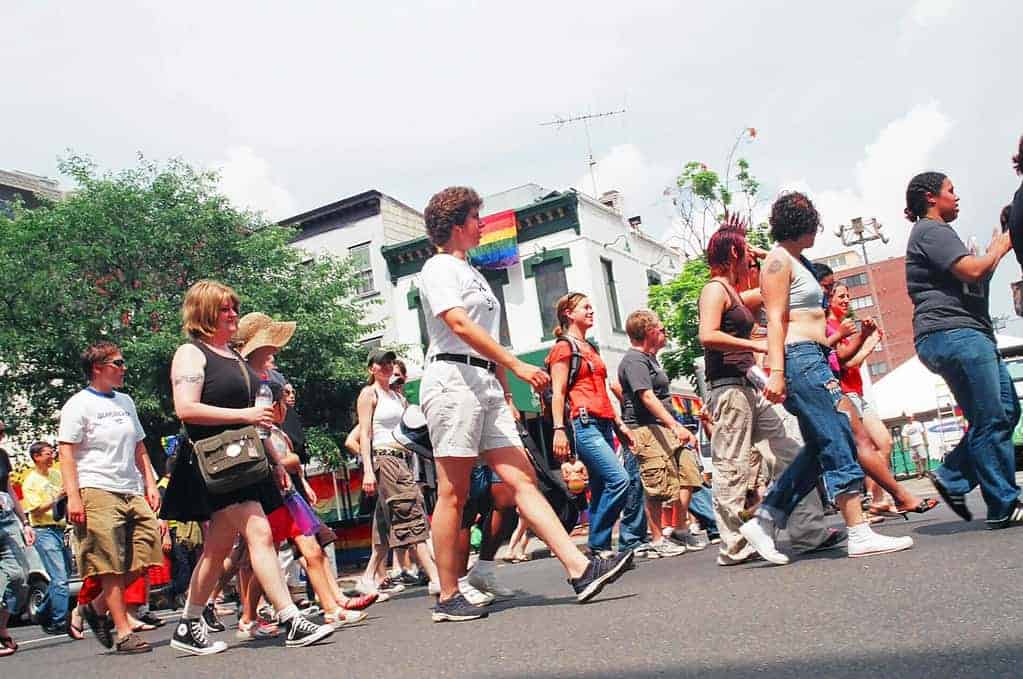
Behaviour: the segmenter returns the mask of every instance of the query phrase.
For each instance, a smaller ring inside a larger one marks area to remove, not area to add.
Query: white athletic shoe
[[[914,543],[912,537],[907,536],[899,537],[887,536],[873,532],[868,526],[861,537],[850,533],[848,543],[848,556],[853,558],[890,553],[900,551],[911,548]]]
[[[459,579],[458,583],[459,591],[462,595],[471,605],[479,607],[490,605],[495,600],[495,596],[488,592],[484,592],[477,589],[469,582],[468,576]]]
[[[647,558],[665,558],[679,556],[688,552],[686,545],[676,543],[666,539],[658,543],[651,543],[648,548],[646,554]]]
[[[516,596],[516,591],[503,586],[497,581],[496,574],[492,572],[486,574],[478,573],[475,569],[468,574],[467,579],[469,584],[478,590],[491,594],[498,598],[507,599],[512,598]]]
[[[776,525],[771,519],[757,516],[744,523],[739,529],[741,534],[765,560],[778,565],[787,565],[790,560],[788,556],[777,550],[775,545]]]
[[[336,613],[325,613],[323,617],[326,624],[332,625],[335,629],[339,629],[344,626],[359,623],[366,619],[368,615],[365,611],[347,610],[340,607]]]

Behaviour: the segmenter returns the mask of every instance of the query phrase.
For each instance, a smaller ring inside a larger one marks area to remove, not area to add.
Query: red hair
[[[708,264],[712,271],[720,272],[730,270],[732,262],[736,256],[741,257],[745,256],[747,248],[745,229],[726,223],[713,234],[708,242],[706,252]]]

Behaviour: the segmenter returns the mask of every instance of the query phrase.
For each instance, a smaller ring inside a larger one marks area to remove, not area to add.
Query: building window
[[[648,287],[662,284],[662,277],[658,272],[648,268],[646,273],[647,279],[647,283]]]
[[[889,369],[887,362],[883,361],[880,361],[868,364],[868,371],[871,377],[872,378],[876,378],[884,375]]]
[[[856,310],[868,307],[873,306],[874,302],[870,294],[865,296],[858,297],[850,299],[850,308]]]
[[[512,346],[510,335],[504,291],[504,287],[509,281],[507,270],[483,270],[482,272],[487,280],[495,296],[499,301],[501,313],[500,318],[500,343],[507,348]]]
[[[349,257],[352,261],[353,269],[353,273],[356,280],[356,294],[360,296],[365,296],[375,292],[372,267],[370,255],[370,244],[369,242],[349,248]]]
[[[839,282],[850,288],[860,286],[867,286],[869,283],[866,272],[862,272],[839,280]]]
[[[612,326],[613,330],[620,332],[622,331],[622,326],[617,293],[613,270],[613,265],[611,261],[606,259],[601,258],[601,262],[605,287],[606,292],[610,307]]]
[[[549,338],[557,322],[555,307],[559,298],[568,293],[565,265],[561,259],[555,259],[538,264],[533,267],[533,275],[535,279],[544,338]]]

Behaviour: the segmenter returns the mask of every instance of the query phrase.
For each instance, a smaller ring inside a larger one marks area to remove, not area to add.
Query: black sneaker
[[[113,633],[114,627],[113,623],[108,616],[100,616],[92,607],[90,603],[79,607],[82,618],[88,625],[99,643],[105,648],[110,649],[114,647],[114,638]]]
[[[480,607],[472,605],[462,594],[460,592],[447,601],[438,601],[432,610],[432,618],[433,622],[453,621],[457,622],[473,620],[487,617],[488,613],[484,611]]]
[[[949,492],[933,472],[928,472],[927,475],[936,490],[944,501],[959,517],[968,522],[972,520],[972,512],[968,509],[965,496]]]
[[[405,585],[390,576],[386,576],[376,587],[377,591],[390,594],[396,594],[404,591]]]
[[[420,570],[416,579],[416,586],[429,586],[430,582],[429,576],[422,570]]]
[[[1015,526],[1023,525],[1023,504],[1018,499],[1014,504],[1008,516],[1004,519],[993,521],[986,521],[986,529],[993,530],[1003,529]]]
[[[160,618],[150,611],[146,611],[145,614],[138,617],[139,621],[159,628],[165,625],[166,621]]]
[[[288,620],[281,623],[286,631],[286,647],[304,647],[328,637],[335,632],[333,625],[318,625],[311,622],[302,615],[298,614]]]
[[[589,564],[581,577],[568,580],[576,592],[578,603],[584,603],[600,593],[604,586],[618,579],[622,573],[626,570],[633,560],[634,552],[630,550],[606,558],[598,557],[591,557]]]
[[[215,612],[214,605],[211,603],[205,606],[202,613],[202,619],[204,623],[211,632],[222,632],[226,630],[225,625],[220,621]]]
[[[202,618],[190,619],[181,618],[175,627],[175,631],[170,642],[172,648],[195,655],[209,655],[218,653],[227,649],[227,644],[222,641],[211,642],[208,637],[206,624]]]
[[[403,570],[394,580],[408,587],[420,586],[419,578]]]

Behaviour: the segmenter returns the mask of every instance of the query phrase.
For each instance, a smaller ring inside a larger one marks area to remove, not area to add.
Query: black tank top
[[[755,362],[752,350],[722,351],[704,348],[706,381],[734,377],[744,377],[746,372]],[[710,281],[723,285],[732,303],[721,316],[721,331],[731,336],[746,339],[750,338],[754,325],[754,318],[750,311],[734,293],[729,286],[720,281]]]
[[[249,367],[248,363],[239,357],[227,358],[213,351],[203,342],[197,340],[192,343],[201,350],[206,358],[204,381],[200,399],[201,403],[218,407],[237,409],[251,407],[254,403],[260,380],[258,374]],[[237,429],[244,426],[240,424],[220,425],[203,425],[186,423],[186,428],[189,438],[194,441],[213,436],[229,429]],[[249,373],[249,385],[247,389],[242,369]]]

